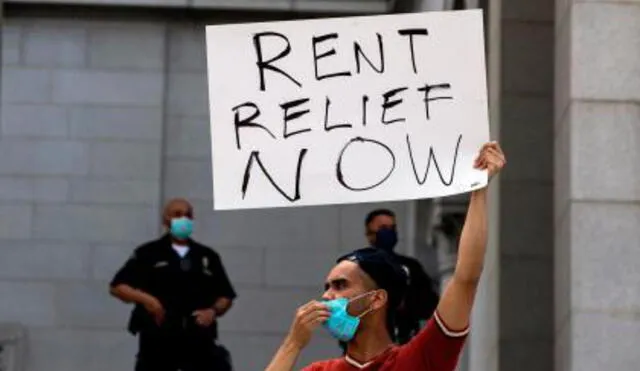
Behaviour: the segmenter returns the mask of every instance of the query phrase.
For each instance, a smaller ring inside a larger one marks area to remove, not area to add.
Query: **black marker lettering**
[[[407,135],[406,140],[409,154],[412,166],[416,180],[419,185],[423,185],[428,177],[429,171],[431,164],[432,159],[437,172],[439,177],[442,184],[446,186],[450,186],[453,182],[455,174],[456,164],[458,156],[460,144],[462,139],[462,135],[459,135],[453,156],[453,162],[450,174],[449,181],[445,180],[436,159],[434,151],[432,146],[430,146],[428,159],[424,176],[421,180],[419,177],[416,168],[415,162],[413,156],[409,135]]]
[[[388,146],[376,140],[359,137],[356,137],[352,139],[344,146],[339,155],[336,167],[336,176],[340,184],[347,189],[354,191],[363,191],[372,189],[380,185],[386,181],[391,175],[395,169],[396,163],[396,159],[394,154]],[[391,157],[392,163],[391,167],[387,174],[378,182],[372,185],[367,186],[357,187],[349,185],[345,182],[344,176],[342,170],[342,161],[344,154],[348,147],[355,142],[364,143],[371,143],[377,145],[381,147],[387,151]]]
[[[310,98],[305,98],[287,102],[280,105],[284,112],[284,124],[283,122],[284,130],[283,137],[285,139],[291,136],[311,131],[311,128],[300,129],[292,132],[288,132],[288,122],[296,119],[310,112],[310,109],[296,111],[289,113],[289,109],[299,106],[305,103],[309,102]]]
[[[378,32],[377,35],[379,48],[380,62],[379,67],[376,67],[371,61],[363,52],[360,45],[356,42],[354,42],[354,49],[356,64],[356,70],[359,75],[361,72],[361,57],[364,58],[372,69],[381,74],[384,72],[385,66],[384,50],[383,45],[383,40],[381,35]]]
[[[325,131],[329,132],[330,131],[334,129],[341,128],[350,128],[353,126],[352,125],[348,123],[340,124],[336,124],[329,126],[328,121],[329,123],[329,108],[331,104],[329,97],[326,97],[325,114],[324,125]]]
[[[369,97],[366,95],[365,94],[362,98],[362,125],[365,126],[366,126],[367,120],[367,104],[369,100]]]
[[[347,71],[327,74],[323,75],[319,75],[318,68],[318,61],[323,58],[337,54],[334,48],[319,55],[317,53],[317,44],[332,39],[338,39],[338,33],[332,33],[312,38],[313,53],[314,57],[314,62],[315,76],[318,81],[328,78],[343,76],[350,76],[351,72]]]
[[[250,127],[259,128],[267,132],[272,138],[276,139],[276,138],[271,131],[262,125],[254,122],[253,120],[257,118],[260,114],[260,110],[253,102],[247,102],[234,107],[231,109],[235,112],[234,123],[236,138],[237,149],[240,150],[241,149],[239,133],[240,128],[245,127]],[[244,107],[249,107],[254,109],[253,113],[247,118],[240,118],[239,110]]]
[[[401,88],[393,89],[383,94],[384,100],[382,106],[382,113],[381,120],[383,124],[390,124],[398,122],[403,122],[407,120],[404,118],[398,118],[388,121],[386,118],[386,114],[387,110],[392,108],[403,102],[401,98],[394,100],[389,100],[396,94],[408,89],[406,86]]]
[[[416,89],[420,92],[424,92],[425,111],[426,115],[426,119],[429,120],[430,118],[429,102],[439,100],[451,100],[454,98],[451,96],[445,96],[429,98],[429,94],[432,90],[439,89],[449,89],[452,87],[447,82],[443,84],[431,85],[426,84],[424,87]]]
[[[295,188],[294,195],[290,196],[281,188],[275,182],[264,166],[260,158],[260,151],[252,151],[248,160],[243,179],[242,188],[242,196],[244,200],[249,185],[253,163],[256,162],[268,180],[279,193],[289,201],[293,202],[301,199],[300,190],[301,169],[303,160],[307,152],[306,147],[300,150],[298,159],[295,182]]]
[[[411,57],[413,69],[414,73],[417,73],[417,69],[415,57],[414,42],[413,36],[416,35],[424,35],[424,36],[428,35],[428,33],[427,29],[402,29],[404,30],[399,30],[398,33],[403,36],[408,35],[409,37]]]
[[[302,87],[302,84],[280,68],[273,66],[272,63],[288,55],[291,51],[291,46],[288,38],[284,35],[274,32],[264,32],[253,35],[253,41],[257,56],[257,61],[256,63],[258,68],[260,79],[260,91],[266,91],[264,73],[266,69],[282,74],[299,87]],[[268,36],[274,36],[283,39],[286,43],[286,47],[276,56],[267,61],[264,61],[261,38]]]

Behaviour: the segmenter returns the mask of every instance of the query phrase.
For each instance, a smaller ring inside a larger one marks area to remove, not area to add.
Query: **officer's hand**
[[[293,320],[287,340],[293,345],[301,349],[307,345],[311,338],[312,332],[328,319],[331,313],[325,305],[316,301],[312,301],[298,308],[294,321]]]
[[[155,321],[157,325],[161,325],[164,320],[165,312],[163,307],[161,303],[155,298],[150,298],[144,305],[145,309],[153,316]]]
[[[202,310],[198,310],[194,312],[193,311],[193,316],[195,316],[195,322],[199,325],[203,327],[208,327],[212,325],[216,318],[216,314],[215,310],[211,309],[204,309]]]

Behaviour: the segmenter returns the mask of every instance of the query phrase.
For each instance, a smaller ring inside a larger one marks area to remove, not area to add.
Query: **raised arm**
[[[437,308],[437,313],[444,326],[453,331],[465,330],[468,326],[473,304],[483,268],[485,252],[487,243],[487,188],[472,192],[469,206],[460,239],[457,262],[453,276],[444,291]],[[506,163],[503,152],[497,143],[491,142],[482,147],[475,164],[476,168],[488,170],[490,179],[501,170]]]

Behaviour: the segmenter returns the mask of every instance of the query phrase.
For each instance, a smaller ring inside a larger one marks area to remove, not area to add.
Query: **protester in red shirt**
[[[389,331],[393,314],[401,299],[406,282],[401,270],[379,249],[369,248],[358,250],[340,259],[328,276],[323,301],[312,301],[299,308],[288,335],[265,371],[292,371],[303,348],[308,344],[315,329],[322,325],[335,337],[348,343],[345,357],[313,363],[302,371],[454,371],[469,330],[469,320],[483,265],[487,239],[487,188],[472,192],[465,222],[460,239],[457,264],[453,275],[443,293],[434,315],[420,332],[405,345],[394,345]],[[494,141],[483,146],[475,162],[475,168],[487,170],[490,178],[501,171],[506,162],[500,146]]]

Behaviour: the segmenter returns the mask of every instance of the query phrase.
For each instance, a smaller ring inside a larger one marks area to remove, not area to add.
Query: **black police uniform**
[[[434,282],[424,270],[420,262],[414,258],[394,253],[391,254],[399,265],[405,268],[408,274],[408,285],[405,294],[402,307],[397,312],[395,318],[395,341],[399,344],[405,344],[411,340],[421,329],[421,322],[426,322],[433,314],[439,302],[439,296],[434,286]]]
[[[224,348],[216,343],[217,335],[217,322],[206,328],[196,324],[193,312],[197,310],[211,308],[218,299],[223,297],[233,299],[236,295],[218,254],[211,249],[192,240],[188,240],[189,250],[183,258],[173,249],[171,237],[167,234],[161,238],[147,243],[137,248],[132,256],[116,274],[111,283],[112,287],[121,284],[125,284],[140,290],[153,296],[159,300],[165,311],[164,322],[158,326],[153,317],[142,305],[136,304],[132,312],[128,329],[133,334],[138,334],[139,342],[139,350],[137,356],[136,371],[226,371],[231,370],[229,355]]]

